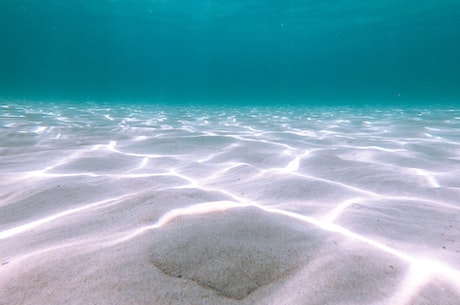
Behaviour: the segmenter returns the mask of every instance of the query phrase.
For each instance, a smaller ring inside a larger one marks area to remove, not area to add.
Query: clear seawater
[[[403,104],[412,106],[422,104],[457,103],[460,96],[460,35],[460,2],[456,0],[384,1],[344,0],[339,1],[257,0],[235,1],[192,0],[187,1],[149,0],[102,0],[90,1],[68,0],[2,0],[0,4],[0,97],[40,100],[150,102],[231,105],[254,104],[349,105],[364,104],[368,105]]]

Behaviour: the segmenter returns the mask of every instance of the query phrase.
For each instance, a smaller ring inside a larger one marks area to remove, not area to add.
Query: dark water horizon
[[[458,104],[460,97],[460,36],[460,2],[456,1],[336,1],[165,1],[139,1],[5,0],[0,3],[0,97],[6,99],[55,100],[195,104],[244,105],[248,104],[345,105],[383,105]]]

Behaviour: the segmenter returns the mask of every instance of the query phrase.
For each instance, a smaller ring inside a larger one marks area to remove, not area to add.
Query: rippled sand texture
[[[254,108],[129,106],[67,105],[4,103],[0,113],[0,304],[353,304],[460,304],[460,110],[317,108]]]

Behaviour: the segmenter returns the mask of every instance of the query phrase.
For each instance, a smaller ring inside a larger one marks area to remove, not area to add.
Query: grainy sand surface
[[[389,304],[460,304],[460,109],[295,108],[114,106],[8,102],[0,110],[0,304],[101,304]]]

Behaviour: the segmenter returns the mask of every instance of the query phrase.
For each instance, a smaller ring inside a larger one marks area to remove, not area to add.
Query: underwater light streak
[[[359,197],[355,197],[355,198],[348,199],[344,201],[341,203],[324,217],[324,222],[329,223],[333,223],[344,211],[346,209],[354,204],[358,204],[363,202],[363,199]]]
[[[231,201],[218,201],[214,202],[208,202],[194,205],[184,208],[180,208],[171,210],[159,218],[151,227],[153,229],[162,227],[170,222],[176,218],[181,216],[188,215],[186,216],[195,215],[206,214],[212,212],[220,212],[225,211],[229,209],[241,207],[247,207],[248,204],[239,203]]]
[[[436,188],[440,187],[440,185],[437,181],[428,171],[416,168],[414,170],[416,174],[424,177],[427,181],[430,186]]]
[[[235,208],[251,206],[248,204],[230,201],[214,201],[212,202],[207,202],[193,205],[183,208],[179,208],[171,210],[161,216],[154,224],[142,227],[133,231],[133,232],[111,241],[107,243],[107,246],[112,246],[121,243],[125,242],[134,238],[145,232],[153,229],[157,229],[163,227],[175,219],[182,216],[186,216],[206,214],[214,212],[220,212]]]
[[[33,257],[38,256],[57,251],[62,250],[69,248],[73,248],[82,246],[83,244],[85,250],[89,250],[89,244],[90,246],[92,241],[84,239],[86,240],[75,241],[62,244],[62,243],[44,248],[24,254],[9,258],[6,258],[3,260],[9,262],[7,263],[12,263],[16,264],[22,261],[29,259]]]
[[[421,289],[424,286],[429,282],[430,278],[430,273],[420,269],[413,265],[411,265],[405,277],[400,286],[396,291],[390,298],[386,300],[384,304],[392,305],[394,304],[405,305],[410,303],[414,295],[416,295]]]
[[[0,239],[5,239],[21,233],[27,231],[31,230],[37,227],[63,217],[79,212],[86,210],[105,204],[114,202],[121,201],[129,197],[136,195],[137,194],[128,194],[126,195],[118,196],[94,202],[86,205],[71,209],[48,216],[31,222],[26,224],[5,230],[0,232]]]

